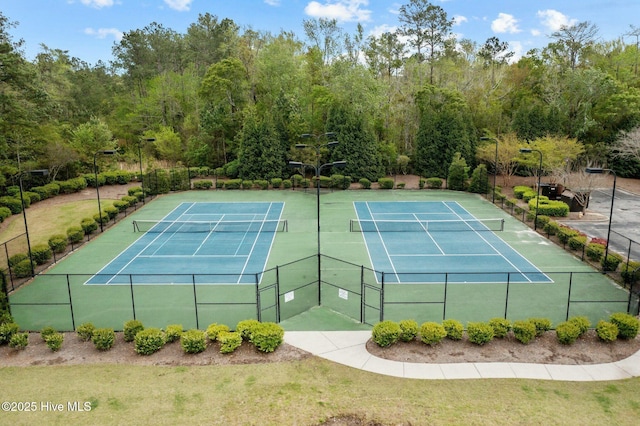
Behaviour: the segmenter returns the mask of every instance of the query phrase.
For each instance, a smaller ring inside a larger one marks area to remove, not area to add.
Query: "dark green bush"
[[[94,232],[98,229],[98,223],[92,218],[83,218],[80,225],[85,235],[88,235]]]
[[[513,187],[514,196],[518,199],[523,199],[523,195],[527,192],[529,192],[533,190],[531,188],[527,186],[518,185]]]
[[[29,205],[39,202],[42,198],[38,193],[29,191],[25,191],[24,193],[23,191],[23,197],[28,198],[29,200]]]
[[[1,224],[4,220],[12,215],[12,213],[10,209],[4,206],[0,206],[0,222]]]
[[[121,198],[121,200],[125,202],[131,207],[135,206],[138,202],[138,198],[135,196],[131,195],[126,195]]]
[[[578,235],[571,237],[568,241],[568,245],[570,249],[577,251],[581,251],[586,245],[587,237],[584,235]]]
[[[197,181],[193,181],[193,189],[200,190],[207,190],[213,187],[213,182],[209,180],[195,180]]]
[[[191,329],[183,333],[180,338],[180,341],[183,351],[188,354],[194,354],[203,352],[206,348],[206,333],[203,331],[195,329]]]
[[[391,178],[382,178],[378,179],[379,188],[382,189],[393,189],[394,184],[394,180]]]
[[[560,242],[564,244],[568,243],[569,239],[580,234],[579,231],[573,229],[568,227],[564,226],[561,225],[557,233],[557,236]]]
[[[360,180],[359,178],[359,184],[360,184],[362,189],[370,189],[371,187],[371,182],[370,180],[365,178],[361,178]]]
[[[609,321],[616,325],[619,331],[619,337],[626,340],[633,339],[637,336],[640,324],[640,321],[635,317],[629,314],[620,312],[622,313],[615,313],[610,315]]]
[[[527,344],[531,341],[536,338],[536,327],[534,323],[530,321],[526,320],[513,321],[512,330],[515,338],[523,344]]]
[[[569,206],[565,203],[561,201],[553,200],[547,200],[549,199],[543,201],[542,195],[538,204],[538,216],[542,215],[556,217],[565,217],[569,215]],[[534,198],[529,201],[529,208],[535,212],[536,206],[536,199]]]
[[[282,344],[284,336],[284,330],[280,325],[270,322],[264,322],[255,328],[251,336],[251,341],[259,351],[267,353],[275,351],[280,344]]]
[[[556,334],[558,341],[562,344],[569,345],[574,343],[578,338],[581,335],[579,326],[577,324],[570,321],[566,321],[561,323],[556,326]]]
[[[537,217],[536,222],[536,227],[542,229],[550,222],[550,217],[548,216],[539,214]]]
[[[251,341],[251,335],[254,329],[260,325],[260,321],[253,319],[249,319],[247,320],[243,320],[239,322],[236,327],[235,331],[240,333],[242,337],[245,341]]]
[[[107,351],[113,347],[115,340],[115,333],[113,329],[107,328],[99,328],[94,330],[91,339],[96,349],[103,351]]]
[[[424,189],[426,181],[427,180],[423,178],[419,178],[419,180],[418,185],[419,189]]]
[[[494,336],[494,332],[492,327],[488,323],[480,322],[469,322],[467,325],[467,332],[468,340],[472,343],[479,345],[483,345],[491,341]]]
[[[56,333],[56,331],[53,327],[49,326],[47,326],[43,328],[40,333],[42,340],[46,342],[46,339],[51,335]]]
[[[473,171],[470,180],[468,191],[472,193],[485,194],[489,192],[490,185],[489,185],[487,168],[485,164],[479,164]]]
[[[95,327],[92,323],[88,322],[89,323],[84,323],[77,327],[76,329],[76,333],[81,340],[84,341],[90,341],[96,328]]]
[[[83,177],[78,177],[74,178],[64,181],[60,181],[56,183],[60,186],[60,193],[67,194],[78,192],[87,187],[87,180]]]
[[[14,267],[19,263],[29,258],[28,254],[22,253],[18,253],[16,254],[11,256],[8,260],[8,265],[13,268]]]
[[[619,330],[617,325],[611,322],[600,320],[596,326],[596,333],[600,340],[607,342],[612,342],[616,340],[619,334]]]
[[[46,344],[51,351],[56,352],[61,348],[64,340],[64,336],[63,334],[58,332],[54,332],[54,333],[47,336],[45,340]]]
[[[103,212],[108,216],[108,220],[112,220],[117,217],[118,213],[119,213],[119,209],[113,205],[109,206],[104,207]]]
[[[21,199],[10,196],[2,196],[0,199],[0,207],[4,207],[9,209],[12,214],[20,214],[22,211],[22,204]],[[25,208],[27,203],[25,199]]]
[[[604,256],[601,261],[602,266],[604,271],[609,271],[611,272],[616,271],[618,267],[623,260],[623,258],[620,254],[610,251],[607,255],[605,260]]]
[[[447,338],[451,340],[461,340],[463,336],[464,332],[464,328],[463,324],[459,321],[454,319],[447,319],[442,322],[443,327],[444,327],[447,334]]]
[[[231,190],[240,189],[243,183],[241,179],[230,179],[232,180],[227,180],[224,184],[224,188],[228,190]]]
[[[534,324],[536,331],[536,336],[539,337],[543,335],[547,331],[551,330],[552,326],[552,321],[547,318],[530,318],[528,321]]]
[[[220,352],[224,354],[231,353],[241,346],[243,340],[239,332],[234,332],[226,331],[222,331],[218,334],[217,339],[220,344]]]
[[[420,340],[424,343],[428,345],[433,346],[437,344],[446,337],[447,333],[445,329],[441,324],[434,322],[424,322],[420,327]]]
[[[331,179],[330,185],[334,188],[342,189],[344,190],[349,189],[351,182],[351,178],[350,176],[346,176],[339,174],[333,174],[330,179]]]
[[[401,320],[398,324],[401,329],[401,333],[399,338],[401,341],[408,342],[415,340],[417,336],[419,331],[419,327],[418,323],[414,320]]]
[[[430,189],[441,189],[443,184],[443,180],[441,178],[437,177],[431,177],[426,179],[427,188]]]
[[[144,191],[142,189],[142,187],[138,186],[132,186],[127,190],[127,194],[130,196],[135,196],[136,193]]]
[[[274,189],[278,189],[282,186],[283,180],[280,178],[272,178],[271,180],[271,184]]]
[[[604,254],[605,250],[605,246],[601,244],[597,243],[589,243],[586,247],[586,254],[587,258],[595,262],[600,262]]]
[[[222,324],[212,323],[207,327],[206,332],[208,339],[213,342],[216,341],[218,334],[223,331],[230,331],[230,328],[226,325]]]
[[[129,320],[124,323],[123,332],[123,337],[126,342],[130,342],[134,341],[136,334],[144,329],[144,326],[142,322],[138,320]]]
[[[31,261],[28,258],[16,264],[13,268],[14,275],[18,278],[24,278],[32,276],[33,270]]]
[[[254,184],[254,181],[252,180],[242,180],[241,185],[242,189],[252,189]]]
[[[60,190],[60,186],[56,183],[53,182],[51,183],[46,184],[42,187],[44,187],[48,195],[48,197],[51,197],[59,195]]]
[[[539,207],[548,201],[548,197],[544,196],[540,196],[540,202],[536,201],[537,193],[537,192],[533,190],[529,190],[524,193],[522,197],[523,201],[527,202],[530,207],[528,207],[532,210],[535,210],[537,204],[538,208]]]
[[[577,326],[579,331],[579,337],[586,333],[589,329],[591,325],[591,323],[589,319],[585,316],[577,316],[569,319],[568,322],[569,322]]]
[[[104,225],[108,223],[110,219],[108,213],[103,209],[101,213],[95,213],[93,217],[94,221],[98,223],[98,224],[102,223]]]
[[[135,336],[134,341],[134,350],[141,355],[150,355],[160,350],[165,345],[165,336],[162,330],[158,328],[148,328],[138,332]]]
[[[79,226],[73,226],[68,228],[66,232],[67,234],[68,241],[73,244],[78,243],[83,240],[84,236],[84,232],[82,228]]]
[[[622,265],[621,271],[621,275],[625,284],[631,284],[637,282],[640,277],[640,262],[636,261],[630,261]]]
[[[0,324],[0,345],[6,344],[10,342],[11,337],[19,331],[19,325],[13,322],[8,322],[6,323]]]
[[[402,332],[400,325],[393,321],[387,320],[375,324],[372,330],[372,340],[381,347],[386,347],[396,343],[399,339]]]
[[[129,206],[129,203],[126,201],[120,200],[116,200],[113,202],[113,206],[119,211],[117,212],[122,212],[126,211]]]
[[[178,324],[173,324],[175,325],[169,325],[166,327],[165,334],[165,338],[167,343],[171,343],[179,340],[183,332],[183,326]]]
[[[254,185],[261,189],[262,190],[267,190],[269,186],[269,182],[268,181],[263,179],[259,179],[254,181]]]
[[[31,248],[32,258],[34,262],[38,265],[43,265],[47,263],[52,257],[52,251],[48,244],[36,244]]]
[[[49,237],[48,244],[51,250],[55,253],[60,253],[64,252],[67,246],[68,242],[67,237],[63,234],[56,234]]]
[[[291,180],[287,179],[286,179],[282,182],[284,190],[285,189],[290,189],[292,187],[292,183]]]
[[[560,226],[557,222],[553,221],[550,221],[544,226],[543,231],[549,235],[551,236],[553,235],[557,235],[558,232],[560,228]]]
[[[9,347],[20,350],[25,349],[28,345],[28,333],[14,333],[10,338],[8,344],[9,342]]]
[[[499,338],[504,338],[512,328],[512,324],[511,321],[503,318],[496,317],[489,320],[489,324],[493,329],[494,333],[494,337]]]

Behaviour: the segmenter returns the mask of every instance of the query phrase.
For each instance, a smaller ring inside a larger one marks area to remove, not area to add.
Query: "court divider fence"
[[[456,319],[465,323],[469,321],[486,321],[497,316],[512,320],[539,317],[549,318],[555,325],[573,316],[587,316],[594,325],[614,312],[639,313],[639,288],[632,287],[629,291],[612,283],[607,276],[599,272],[545,272],[553,282],[539,283],[523,283],[511,278],[511,274],[505,273],[503,282],[482,282],[466,283],[449,279],[452,274],[424,274],[424,283],[386,283],[389,274],[324,255],[320,256],[322,280],[318,283],[317,256],[313,255],[256,274],[228,277],[232,284],[219,284],[228,278],[218,275],[187,274],[171,276],[133,274],[119,276],[114,281],[126,284],[84,285],[90,280],[94,280],[97,275],[63,274],[42,274],[9,296],[12,316],[22,329],[37,331],[48,325],[62,331],[73,331],[80,324],[90,322],[97,327],[107,327],[121,330],[125,321],[136,318],[149,327],[165,327],[171,324],[181,324],[185,329],[194,328],[204,329],[213,322],[234,326],[241,320],[250,319],[280,323],[320,305],[346,316],[357,322],[372,325],[383,320],[413,319],[419,322]],[[477,282],[483,274],[473,274]],[[485,273],[494,277],[496,273]]]

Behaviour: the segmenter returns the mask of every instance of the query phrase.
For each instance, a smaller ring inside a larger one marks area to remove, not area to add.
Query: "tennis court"
[[[134,231],[142,233],[140,237],[85,283],[94,285],[133,284],[192,284],[189,274],[201,275],[200,284],[232,283],[255,283],[255,274],[264,270],[276,232],[287,230],[287,223],[281,219],[284,202],[247,202],[235,203],[213,202],[184,202],[160,220],[138,220],[133,222]]]
[[[553,281],[497,235],[504,227],[504,218],[478,220],[456,201],[410,202],[354,202],[358,220],[351,222],[350,231],[362,232],[374,270],[385,272],[384,281],[388,283],[422,283],[439,282],[460,283],[502,283],[506,282],[533,283],[547,283]],[[379,283],[382,279],[381,273],[376,273]]]

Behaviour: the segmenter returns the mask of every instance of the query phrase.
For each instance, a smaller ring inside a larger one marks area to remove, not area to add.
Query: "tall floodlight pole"
[[[100,150],[95,152],[93,157],[93,161],[95,181],[96,187],[98,207],[99,215],[99,219],[101,232],[104,232],[101,207],[99,189],[99,185],[97,169],[96,158],[98,154],[109,155],[113,155],[117,153],[117,150]]]
[[[145,198],[144,179],[142,162],[141,147],[142,142],[154,142],[156,138],[144,138],[146,139],[139,140],[138,143],[138,154],[139,158],[140,174],[141,187],[143,195],[142,202],[143,200],[143,204],[145,204]]]
[[[537,222],[539,206],[541,179],[542,170],[543,156],[542,152],[540,150],[528,148],[522,148],[519,150],[521,153],[525,153],[538,152],[540,160],[539,164],[538,173],[537,191],[536,204],[536,209],[534,221],[534,230],[537,230]]]
[[[613,175],[614,178],[613,183],[611,204],[610,209],[610,213],[608,226],[607,239],[604,258],[605,260],[605,265],[607,262],[607,258],[609,250],[609,243],[611,231],[614,203],[615,198],[616,184],[617,176],[614,170],[610,169],[598,168],[586,168],[585,172],[589,174],[603,174],[604,172],[608,172]]]

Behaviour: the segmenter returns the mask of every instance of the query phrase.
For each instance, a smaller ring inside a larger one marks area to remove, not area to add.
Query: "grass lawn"
[[[413,380],[388,377],[353,369],[316,358],[301,361],[272,364],[182,367],[108,365],[0,368],[0,382],[11,385],[3,388],[3,401],[36,401],[37,412],[3,412],[2,417],[4,424],[189,424],[306,425],[321,424],[333,416],[355,415],[363,419],[387,425],[461,425],[476,424],[499,425],[527,424],[562,425],[635,425],[640,414],[640,378],[611,382],[563,382],[520,380],[455,380],[445,381]],[[67,402],[91,403],[91,412],[67,412]],[[64,412],[43,412],[40,404],[47,401],[64,406]]]

